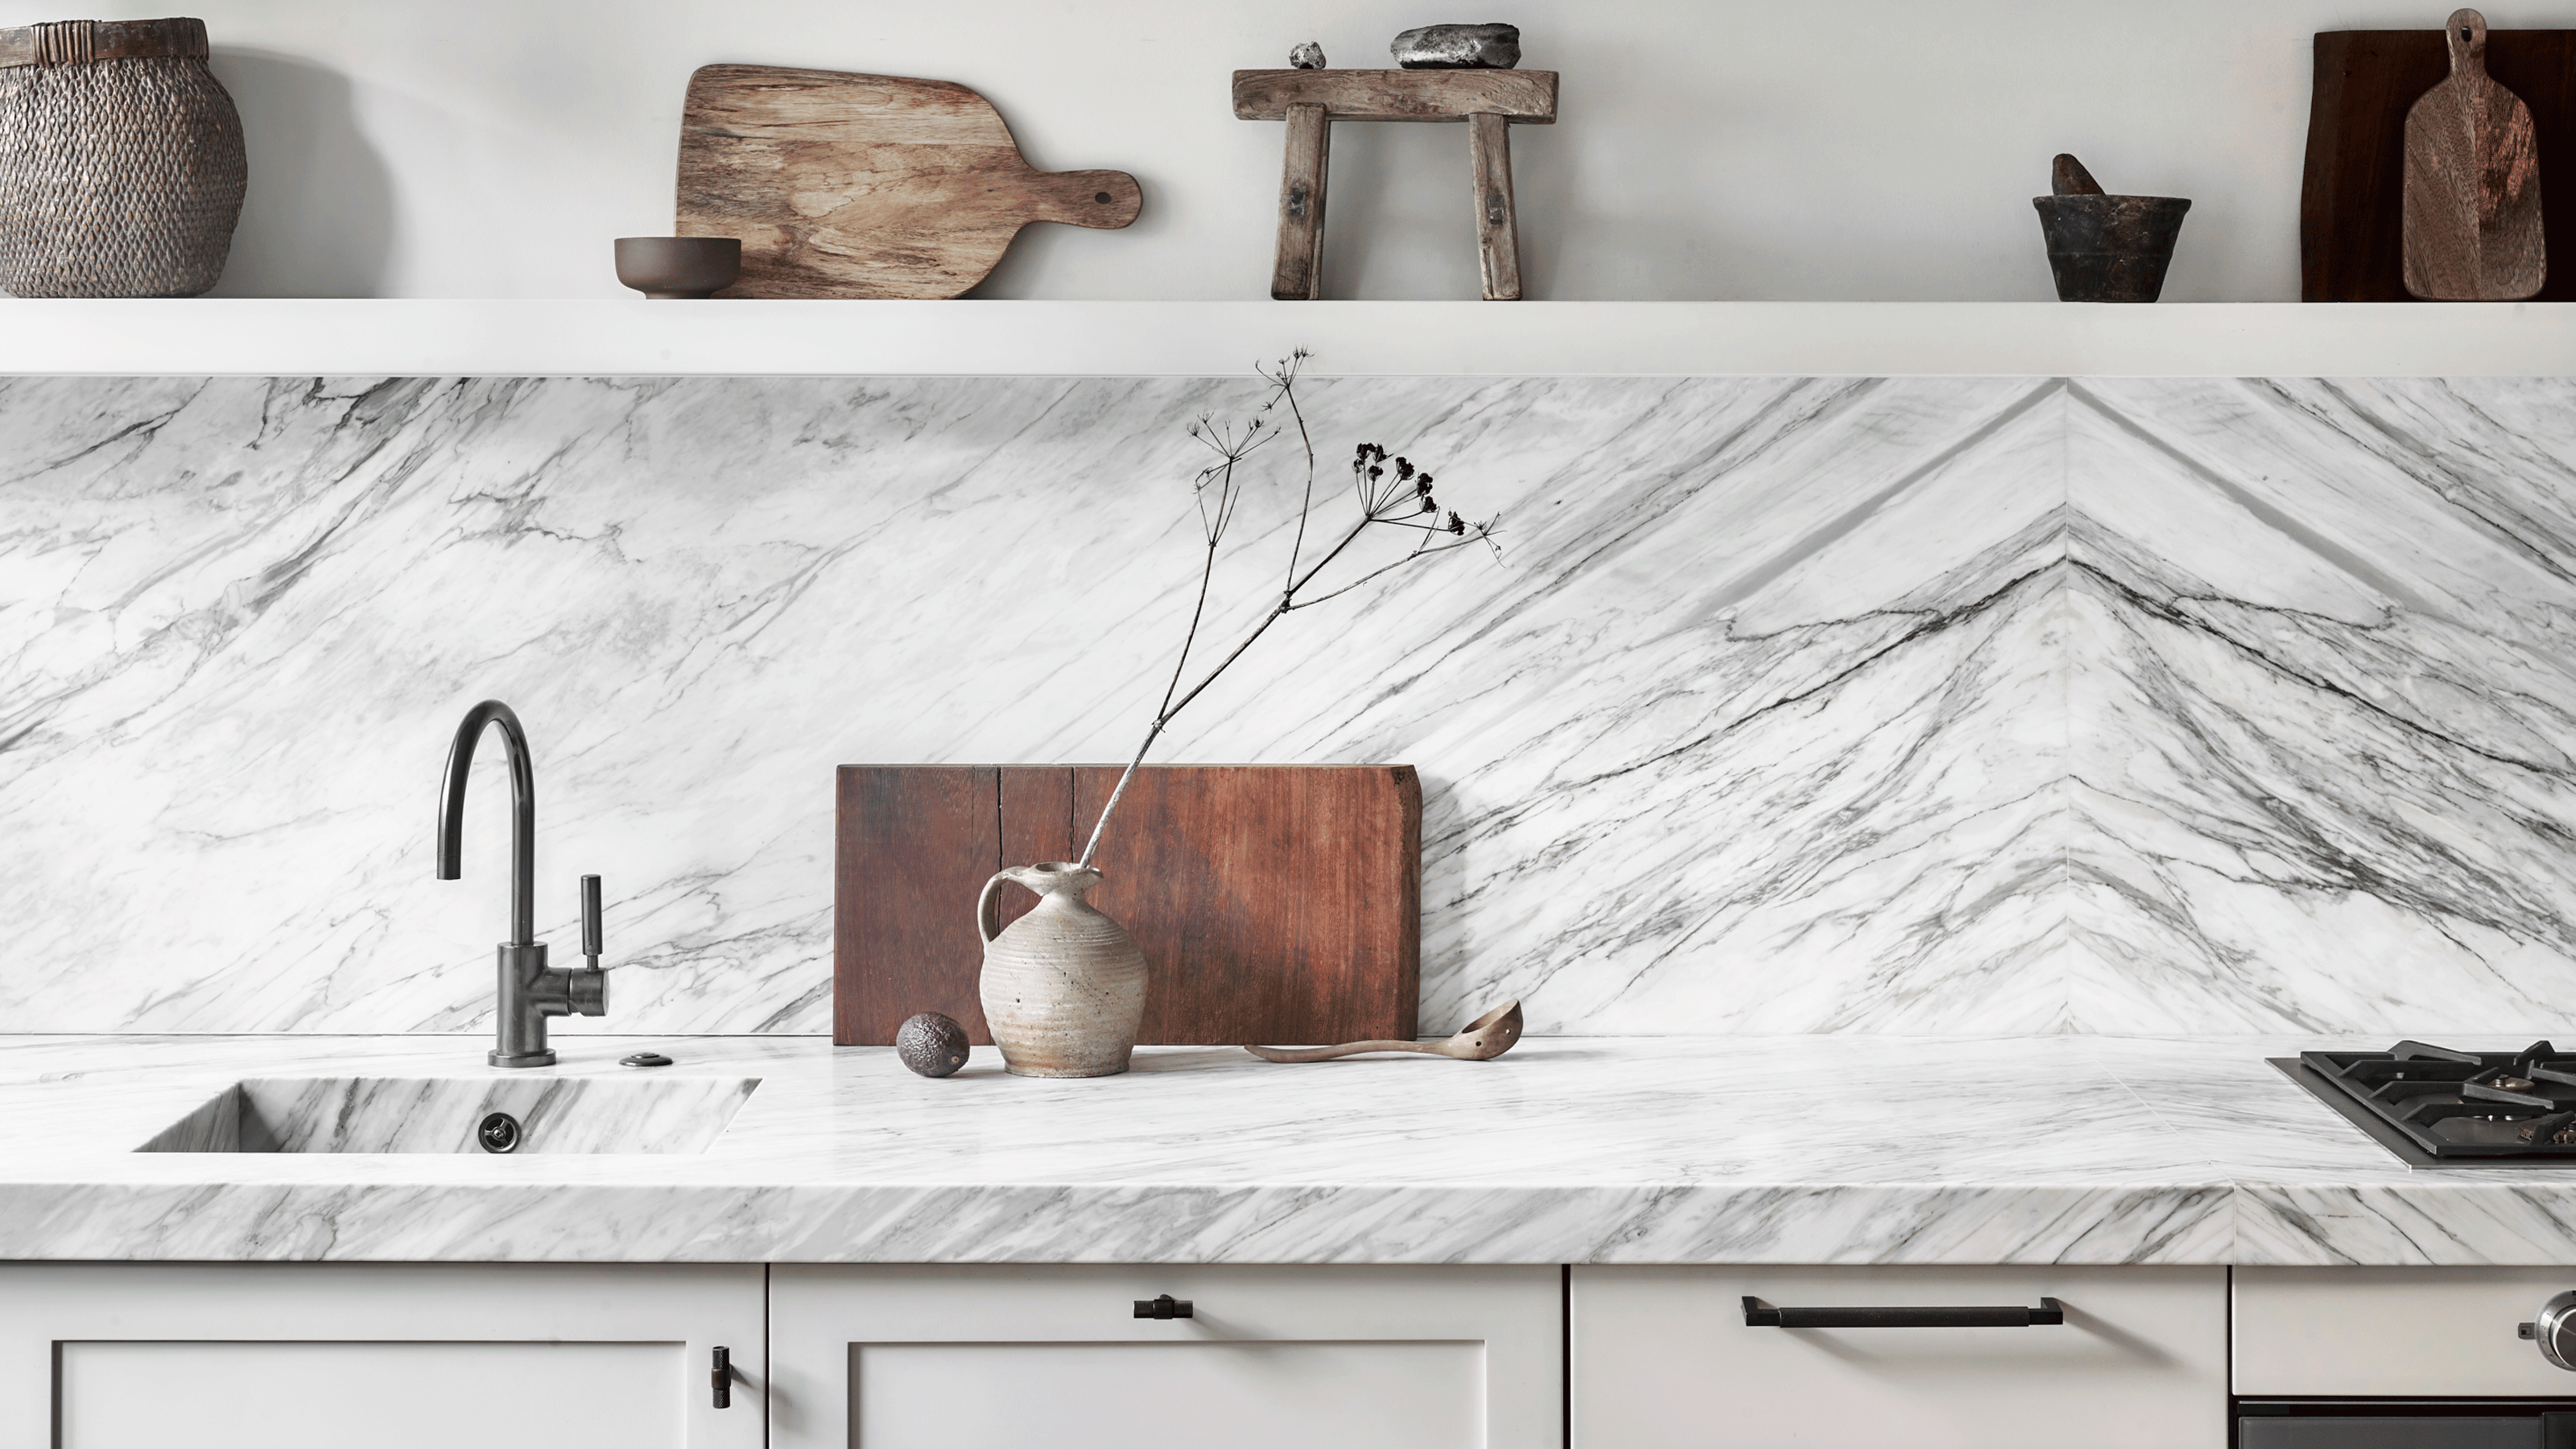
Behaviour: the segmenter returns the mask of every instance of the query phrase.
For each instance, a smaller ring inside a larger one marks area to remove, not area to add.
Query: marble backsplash
[[[1446,502],[1502,517],[1503,560],[1462,554],[1400,571],[1277,630],[1175,727],[1164,760],[1410,761],[1426,786],[1424,1029],[1519,994],[1535,1032],[2565,1032],[2576,968],[2576,381],[1760,379],[1319,380],[1306,391],[1331,490],[1354,443],[1376,440],[1436,470]],[[1189,421],[1258,404],[1253,379],[121,379],[0,381],[0,1031],[465,1031],[485,1024],[506,902],[505,784],[489,749],[477,770],[464,882],[430,879],[431,805],[454,722],[487,695],[516,705],[537,751],[540,927],[567,952],[577,872],[606,876],[614,1031],[828,1031],[832,766],[836,763],[1120,759],[1160,688],[1197,566]],[[1242,616],[1280,565],[1296,470],[1274,445],[1224,577]]]

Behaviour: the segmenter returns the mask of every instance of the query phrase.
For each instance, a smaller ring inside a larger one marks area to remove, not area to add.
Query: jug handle
[[[989,946],[1000,933],[996,901],[994,895],[996,888],[1011,878],[1011,873],[1006,870],[994,874],[982,889],[977,904],[977,925],[982,941]]]

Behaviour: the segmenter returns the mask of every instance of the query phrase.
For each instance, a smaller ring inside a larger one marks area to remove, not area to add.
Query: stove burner
[[[2526,1143],[2540,1142],[2560,1146],[2576,1146],[2576,1110],[2551,1114],[2523,1124],[2516,1133],[2517,1139]]]
[[[2547,1040],[2517,1053],[2469,1053],[2403,1040],[2386,1052],[2305,1052],[2294,1062],[2284,1058],[2275,1064],[2412,1164],[2453,1166],[2576,1166],[2576,1053],[2563,1056]]]

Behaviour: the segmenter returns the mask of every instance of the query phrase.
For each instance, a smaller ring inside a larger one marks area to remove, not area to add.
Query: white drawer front
[[[2227,1439],[2225,1270],[2218,1268],[1786,1268],[1576,1267],[1572,1300],[1573,1424],[1576,1449],[1794,1445],[1801,1449],[2061,1449],[2073,1443],[2092,1449],[2222,1449]],[[1789,1307],[2023,1306],[2054,1296],[2063,1303],[2063,1326],[1790,1328],[1747,1326],[1742,1299]]]
[[[1163,1437],[1187,1443],[1212,1434],[1237,1449],[1558,1449],[1562,1436],[1560,1272],[1554,1268],[1369,1268],[815,1267],[779,1265],[771,1279],[772,1442],[776,1449],[1035,1443],[1054,1449],[1125,1449]],[[1136,1320],[1132,1304],[1166,1294],[1194,1305],[1190,1319]]]
[[[2549,1296],[2576,1288],[2576,1268],[2434,1269],[2237,1269],[2234,1296],[2235,1384],[2241,1395],[2492,1396],[2576,1396],[2576,1374],[2549,1364],[2534,1344],[2517,1338],[2517,1325],[2531,1321]]]
[[[451,1449],[465,1444],[615,1445],[622,1449],[684,1449],[690,1376],[678,1343],[190,1342],[104,1342],[59,1343],[57,1419],[61,1449],[350,1449]]]
[[[0,1449],[49,1444],[65,1449],[435,1449],[520,1443],[579,1449],[758,1449],[763,1444],[764,1292],[760,1266],[672,1265],[64,1264],[0,1263]],[[739,1375],[726,1409],[712,1403],[712,1353],[726,1346]]]

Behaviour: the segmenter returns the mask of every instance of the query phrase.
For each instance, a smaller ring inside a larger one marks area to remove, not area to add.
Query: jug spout
[[[1103,876],[1099,869],[1070,862],[1053,862],[1005,868],[1001,874],[1042,896],[1063,894],[1079,898],[1090,889],[1101,883]]]

